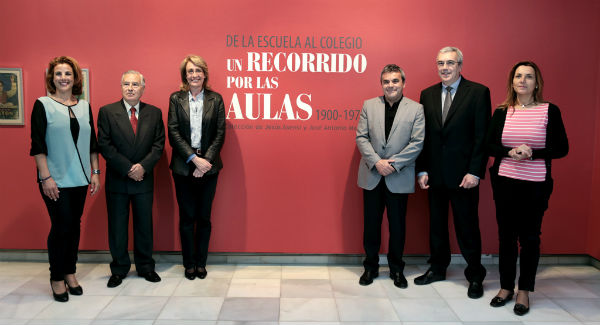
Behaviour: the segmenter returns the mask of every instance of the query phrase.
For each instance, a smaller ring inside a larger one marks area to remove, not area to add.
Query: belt
[[[201,156],[202,152],[201,154],[201,149],[199,148],[192,148],[195,154],[198,154],[196,155]]]

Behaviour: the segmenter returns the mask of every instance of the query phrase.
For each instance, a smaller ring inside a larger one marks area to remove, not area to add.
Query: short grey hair
[[[123,82],[125,75],[131,74],[135,74],[140,76],[141,82],[141,86],[144,87],[145,87],[145,80],[143,75],[139,72],[135,70],[128,70],[122,74],[121,83]]]
[[[446,46],[439,51],[439,53],[443,53],[454,52],[457,54],[458,62],[459,65],[462,65],[463,61],[463,55],[461,51],[456,47]]]
[[[402,68],[395,64],[387,64],[382,70],[380,78],[380,83],[382,80],[382,78],[385,73],[391,73],[398,72],[401,74],[401,78],[403,83],[405,82],[405,74]]]

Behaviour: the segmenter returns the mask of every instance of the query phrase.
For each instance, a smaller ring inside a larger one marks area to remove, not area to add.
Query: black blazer
[[[184,91],[178,91],[170,95],[168,118],[168,135],[172,150],[172,156],[170,166],[173,172],[179,175],[187,176],[192,174],[195,166],[192,162],[186,163],[186,161],[190,155],[194,154],[191,144],[190,113],[188,92]],[[212,165],[211,170],[206,173],[208,175],[217,173],[223,166],[220,156],[220,152],[224,142],[225,136],[225,115],[224,104],[221,95],[213,91],[204,89],[204,102],[202,120],[201,153],[201,157],[208,160]]]
[[[438,83],[422,91],[420,97],[420,102],[424,107],[426,126],[424,148],[417,161],[417,172],[427,172],[429,177],[428,184],[435,187],[458,188],[464,176],[469,173],[483,179],[487,160],[484,145],[485,137],[490,118],[491,110],[490,90],[482,84],[469,81],[462,77],[443,126],[441,121],[442,109],[441,97],[442,89],[442,84]]]
[[[137,134],[134,134],[124,103],[123,100],[101,107],[98,116],[98,144],[102,155],[106,161],[107,168],[106,173],[106,189],[113,192],[134,194],[152,191],[154,186],[153,179],[153,168],[159,160],[163,152],[165,140],[165,133],[161,110],[154,106],[140,102],[138,115]],[[146,171],[143,180],[138,182],[131,179],[127,175],[132,166],[139,162]]]

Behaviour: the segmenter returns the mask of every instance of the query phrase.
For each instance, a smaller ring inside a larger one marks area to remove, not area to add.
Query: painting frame
[[[87,101],[89,104],[90,100],[90,86],[89,82],[90,78],[89,79],[90,73],[89,68],[83,68],[81,69],[82,73],[82,94],[78,96],[77,95],[78,99],[83,99]]]
[[[0,125],[24,125],[24,113],[23,90],[23,74],[21,68],[0,68]]]

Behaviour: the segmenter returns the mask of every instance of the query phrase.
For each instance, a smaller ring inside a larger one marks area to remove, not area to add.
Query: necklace
[[[522,107],[519,107],[523,109],[532,104],[535,103],[535,100],[532,101],[526,104],[521,104],[520,106]]]

